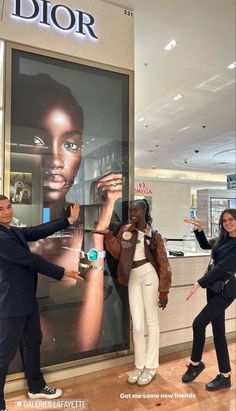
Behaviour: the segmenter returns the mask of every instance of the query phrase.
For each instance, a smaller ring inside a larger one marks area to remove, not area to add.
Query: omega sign
[[[94,17],[88,13],[77,9],[73,10],[65,5],[60,4],[52,5],[50,0],[15,0],[14,3],[15,6],[12,15],[15,18],[23,19],[26,22],[35,19],[40,18],[39,24],[43,25],[48,26],[52,25],[58,29],[65,31],[73,31],[77,34],[84,35],[88,35],[93,38],[98,39],[94,31],[93,26],[95,22]]]
[[[135,187],[134,192],[135,195],[141,195],[148,196],[152,196],[152,194],[153,194],[151,189],[147,187],[145,183],[143,182],[139,182],[137,187]]]

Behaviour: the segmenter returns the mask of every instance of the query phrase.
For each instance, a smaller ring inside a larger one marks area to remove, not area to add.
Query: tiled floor
[[[161,359],[161,364],[156,377],[150,385],[142,388],[135,385],[131,385],[126,382],[128,372],[130,371],[130,364],[92,373],[71,379],[63,380],[55,385],[64,389],[62,400],[72,402],[60,404],[59,399],[52,404],[38,403],[30,401],[26,396],[25,392],[19,392],[7,394],[6,397],[9,411],[36,410],[43,410],[62,409],[65,411],[86,409],[90,411],[152,411],[156,410],[197,411],[201,410],[208,411],[235,411],[235,385],[236,345],[232,341],[229,346],[232,369],[232,388],[228,390],[223,390],[213,393],[209,393],[204,389],[204,385],[216,376],[217,371],[216,364],[216,359],[214,349],[210,346],[205,350],[204,357],[206,368],[196,381],[188,385],[181,384],[181,376],[185,370],[185,366],[188,362],[189,351],[163,356]],[[87,408],[85,408],[85,401],[87,402]]]

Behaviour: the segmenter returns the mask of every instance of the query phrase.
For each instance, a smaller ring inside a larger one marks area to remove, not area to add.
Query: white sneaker
[[[131,372],[129,373],[127,381],[131,384],[133,384],[137,382],[143,371],[143,369],[136,368]]]
[[[54,399],[60,397],[62,394],[62,390],[57,388],[51,388],[50,386],[46,385],[45,386],[40,392],[36,393],[32,393],[28,392],[28,394],[29,398],[33,399],[35,398],[39,398]]]
[[[141,386],[149,384],[155,377],[156,373],[156,370],[154,369],[149,369],[145,368],[139,378],[137,382],[137,384]]]

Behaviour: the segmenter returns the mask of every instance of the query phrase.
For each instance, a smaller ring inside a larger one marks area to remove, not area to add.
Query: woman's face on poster
[[[43,137],[39,137],[47,147],[47,152],[43,155],[44,185],[44,201],[53,202],[63,199],[70,188],[73,185],[75,177],[79,168],[81,159],[82,139],[82,123],[79,112],[76,116],[75,112],[71,112],[69,108],[61,104],[47,108],[41,120],[41,126],[43,130]]]

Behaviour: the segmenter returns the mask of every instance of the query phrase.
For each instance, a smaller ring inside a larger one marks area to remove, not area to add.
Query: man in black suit
[[[10,226],[13,216],[13,210],[9,200],[5,195],[0,195],[0,411],[6,411],[6,407],[4,399],[4,387],[9,365],[16,353],[19,343],[23,340],[24,350],[24,362],[25,372],[28,384],[28,394],[30,398],[40,398],[55,399],[62,395],[62,390],[52,388],[47,385],[40,370],[40,348],[42,333],[41,335],[39,312],[35,292],[35,288],[37,281],[37,272],[58,280],[61,280],[63,276],[72,278],[76,280],[80,278],[78,273],[73,270],[67,270],[44,259],[40,255],[32,253],[29,248],[28,242],[39,240],[67,227],[69,224],[73,224],[77,220],[79,213],[79,205],[71,206],[69,218],[60,218],[48,223],[33,227],[27,227],[19,228]]]

